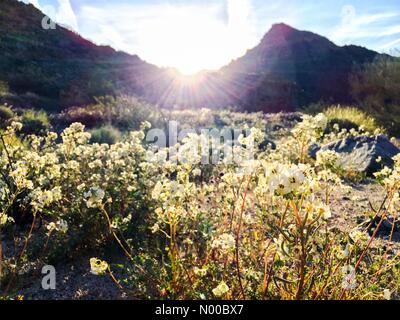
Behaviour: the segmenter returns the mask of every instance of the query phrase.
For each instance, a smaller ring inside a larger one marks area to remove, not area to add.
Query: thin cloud
[[[395,25],[397,26],[392,26],[388,27],[379,34],[379,36],[388,36],[395,35],[400,33],[400,25]]]
[[[198,4],[137,4],[115,3],[100,7],[86,5],[81,7],[78,13],[78,18],[80,22],[81,32],[95,42],[101,44],[110,44],[118,49],[137,54],[146,60],[162,66],[177,66],[190,72],[201,66],[208,69],[216,69],[227,63],[232,59],[244,54],[248,48],[257,44],[257,39],[251,0],[228,0],[223,4]]]
[[[71,5],[70,0],[58,0],[58,8],[56,16],[56,21],[61,24],[65,25],[71,28],[76,31],[78,31],[78,23],[77,18],[75,14]]]
[[[73,30],[78,31],[78,20],[73,10],[70,0],[57,0],[57,5],[41,5],[42,1],[36,0],[21,0],[25,3],[31,4],[40,10],[54,21],[61,25]]]
[[[369,42],[374,39],[384,40],[381,38],[392,36],[398,34],[400,31],[400,26],[396,25],[395,26],[391,25],[393,19],[399,16],[399,13],[393,12],[385,12],[365,13],[359,14],[354,6],[348,5],[342,8],[340,20],[341,20],[339,25],[333,29],[329,36],[333,40],[340,44],[348,44],[355,43],[363,39]]]
[[[382,14],[375,14],[355,16],[354,18],[350,20],[345,23],[342,22],[331,34],[331,38],[336,41],[346,41],[363,38],[378,37],[386,35],[390,35],[398,32],[391,27],[383,26],[377,22],[384,22],[391,18],[398,16],[398,13],[384,13]]]
[[[394,48],[398,45],[400,45],[400,38],[385,44],[379,47],[378,50],[382,51],[387,50],[393,49]]]
[[[38,0],[19,0],[27,4],[31,4],[37,8],[37,9],[41,10],[41,7]]]

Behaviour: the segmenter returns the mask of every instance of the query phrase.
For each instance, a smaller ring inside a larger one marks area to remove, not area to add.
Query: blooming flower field
[[[89,143],[90,135],[80,123],[74,123],[59,135],[50,132],[43,136],[28,136],[23,139],[16,139],[22,124],[14,121],[0,136],[0,232],[3,240],[0,257],[1,295],[5,298],[14,298],[21,294],[25,279],[24,274],[29,265],[59,264],[82,254],[90,254],[86,267],[93,277],[109,277],[127,297],[150,299],[389,299],[399,297],[399,252],[391,246],[395,223],[385,246],[374,246],[379,228],[389,217],[397,221],[399,208],[400,156],[394,157],[394,168],[385,167],[375,174],[376,179],[370,183],[381,184],[386,191],[379,207],[368,210],[378,223],[373,233],[367,233],[368,226],[362,225],[346,232],[332,224],[332,204],[336,190],[350,188],[349,175],[339,164],[340,155],[333,151],[319,151],[315,161],[309,157],[308,148],[312,142],[327,142],[351,136],[380,134],[363,130],[343,130],[337,126],[330,132],[326,132],[327,120],[323,113],[315,116],[303,116],[303,120],[277,138],[277,147],[260,147],[265,139],[265,131],[259,126],[249,128],[249,135],[240,135],[230,153],[240,161],[233,161],[224,153],[223,146],[212,150],[218,161],[212,163],[202,161],[205,152],[209,156],[209,139],[201,134],[191,133],[175,145],[155,149],[146,138],[151,130],[149,123],[144,123],[139,131],[131,132],[120,142],[112,145]],[[244,115],[235,124],[246,128],[248,115]],[[112,247],[113,254],[107,254],[107,247]],[[115,254],[121,257],[116,263]]]

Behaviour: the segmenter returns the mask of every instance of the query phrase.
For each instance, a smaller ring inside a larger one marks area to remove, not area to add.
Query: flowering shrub
[[[12,123],[3,134],[0,164],[0,232],[6,234],[21,212],[28,212],[32,218],[23,244],[15,255],[0,262],[2,275],[6,267],[15,278],[26,259],[47,260],[54,247],[63,247],[73,254],[85,248],[95,249],[111,242],[117,244],[127,261],[118,280],[111,260],[89,259],[87,268],[95,275],[109,275],[120,289],[139,297],[152,298],[203,299],[349,299],[383,298],[399,291],[398,256],[387,251],[369,250],[376,234],[370,236],[358,228],[346,233],[330,226],[333,189],[344,188],[338,172],[338,155],[332,151],[318,152],[316,161],[309,161],[307,154],[308,146],[313,142],[333,138],[323,134],[328,120],[322,115],[307,116],[293,128],[289,137],[281,141],[276,150],[259,150],[258,146],[264,137],[262,130],[252,128],[248,136],[240,135],[232,151],[241,161],[220,160],[222,149],[216,149],[219,161],[213,165],[201,162],[205,136],[191,133],[176,145],[154,150],[144,142],[148,122],[116,144],[89,144],[90,136],[79,123],[74,123],[58,136],[51,132],[44,136],[30,136],[21,144],[11,144],[6,140],[22,128],[19,123]],[[396,157],[394,169],[386,168],[376,175],[388,191],[377,216],[383,221],[387,215],[398,213],[400,157]],[[39,253],[32,252],[33,241],[45,241],[45,245]],[[175,147],[180,151],[176,155],[172,152]]]

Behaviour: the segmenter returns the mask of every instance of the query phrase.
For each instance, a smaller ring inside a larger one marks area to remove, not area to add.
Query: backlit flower
[[[217,297],[221,297],[225,295],[228,291],[229,293],[229,288],[227,284],[223,281],[222,281],[217,287],[212,290],[213,294]]]
[[[104,275],[108,268],[108,263],[99,259],[95,258],[91,258],[90,261],[91,273],[97,275]]]

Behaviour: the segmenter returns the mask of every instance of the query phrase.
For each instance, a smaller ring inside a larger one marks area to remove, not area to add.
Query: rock
[[[394,232],[392,237],[392,241],[395,242],[400,242],[400,232]]]
[[[376,234],[377,237],[387,240],[389,240],[392,233],[392,241],[397,242],[399,242],[400,238],[400,223],[392,217],[388,217],[382,222],[378,231]],[[379,224],[381,219],[381,217],[377,216],[371,222],[370,228],[368,230],[369,235],[372,236],[374,232]]]
[[[285,128],[281,125],[277,125],[279,124],[275,125],[274,125],[272,129],[272,131],[278,131],[283,129]]]
[[[316,155],[317,153],[321,148],[320,144],[314,143],[309,146],[308,153],[311,158],[316,159]]]
[[[261,150],[265,151],[268,147],[269,145],[272,150],[276,150],[276,143],[271,140],[267,139],[265,139],[259,146],[260,150]]]
[[[400,149],[390,142],[388,138],[383,135],[373,137],[363,136],[353,137],[349,137],[341,140],[335,141],[321,147],[316,144],[311,145],[309,148],[309,155],[315,159],[316,157],[316,153],[320,150],[332,150],[342,154],[341,158],[339,161],[343,168],[350,169],[360,172],[364,172],[368,175],[371,175],[375,172],[379,171],[383,166],[387,166],[391,167],[393,164],[392,158],[400,152]],[[382,159],[380,163],[376,162],[379,157]]]

